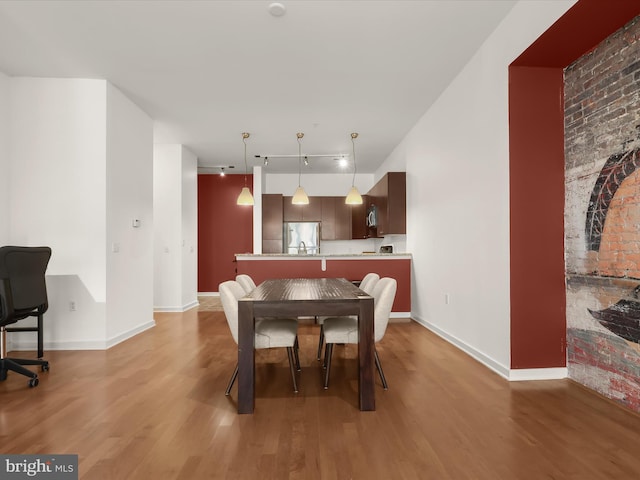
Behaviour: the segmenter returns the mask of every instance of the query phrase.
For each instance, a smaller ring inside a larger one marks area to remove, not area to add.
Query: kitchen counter
[[[411,266],[412,256],[408,253],[361,253],[357,254],[236,254],[237,274],[249,274],[258,285],[266,279],[281,278],[345,278],[351,281],[360,281],[368,272],[374,272],[383,277],[391,277],[396,279],[398,283],[397,291],[392,310],[392,316],[398,318],[405,318],[410,316],[411,306]]]
[[[356,260],[361,259],[365,260],[376,259],[411,259],[412,257],[410,253],[365,253],[343,254],[283,254],[236,254],[236,259],[249,260],[268,260],[270,259],[285,260],[289,259],[294,260],[316,260],[324,258],[336,260],[337,259],[351,259]]]

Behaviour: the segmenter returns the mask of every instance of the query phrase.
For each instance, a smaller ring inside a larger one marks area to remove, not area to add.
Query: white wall
[[[22,245],[48,245],[53,249],[47,279],[50,308],[46,315],[45,334],[46,348],[97,348],[105,339],[106,311],[106,222],[104,213],[106,206],[106,82],[101,80],[82,80],[11,77],[10,112],[10,194],[12,198],[10,212],[10,243]],[[69,301],[76,302],[77,311],[70,312]],[[30,334],[29,341],[35,341]]]
[[[253,166],[253,189],[252,191],[254,199],[253,216],[253,253],[258,254],[262,254],[262,194],[266,192],[264,187],[266,183],[266,173],[261,166]]]
[[[153,316],[153,123],[149,116],[141,110],[112,85],[107,83],[106,168],[106,219],[107,227],[106,240],[107,248],[105,252],[107,258],[106,281],[107,288],[106,333],[107,346],[113,345],[155,324]],[[139,221],[139,227],[133,227],[134,219]]]
[[[524,2],[517,4],[455,79],[397,147],[376,174],[376,178],[400,165],[407,164],[407,250],[413,253],[412,317],[437,332],[503,375],[508,376],[510,362],[509,216],[508,87],[508,65],[575,2],[571,1],[540,2]]]
[[[152,127],[150,118],[104,80],[25,78],[11,78],[9,130],[10,146],[10,243],[26,245],[50,245],[53,251],[47,274],[49,309],[45,316],[45,349],[81,349],[106,348],[152,325]],[[32,334],[20,334],[12,337],[16,349],[32,349],[36,341]],[[133,231],[131,221],[135,216],[141,219],[142,227]],[[119,253],[112,253],[113,244],[118,244]],[[77,309],[71,312],[70,301]]]
[[[182,197],[181,201],[182,209],[182,262],[181,277],[182,281],[181,288],[183,310],[198,305],[197,293],[198,257],[198,237],[197,188],[197,157],[183,146],[182,151]]]
[[[9,238],[9,225],[8,221],[9,217],[9,139],[9,78],[0,71],[0,246],[8,244]]]
[[[154,286],[154,309],[158,311],[183,311],[197,305],[197,157],[192,153],[180,145],[156,144],[154,148],[154,167],[153,171],[154,185],[154,209],[156,216],[154,227],[155,263]]]
[[[181,311],[181,229],[177,227],[181,224],[181,146],[176,144],[172,145],[156,145],[154,147],[153,171],[154,185],[154,211],[156,212],[154,222],[154,310],[160,310]]]

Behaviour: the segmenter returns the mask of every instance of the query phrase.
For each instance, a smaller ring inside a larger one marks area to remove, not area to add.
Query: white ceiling
[[[234,165],[236,173],[244,173],[242,131],[252,133],[247,142],[249,167],[263,163],[254,155],[272,155],[266,171],[298,173],[296,132],[304,132],[302,155],[331,155],[352,152],[350,132],[359,132],[356,147],[358,173],[374,172],[516,3],[508,0],[449,0],[341,1],[281,0],[287,11],[281,18],[269,14],[270,1],[152,1],[0,1],[0,6],[0,72],[13,76],[100,78],[109,80],[153,118],[157,143],[181,143],[197,155],[201,166]],[[335,172],[333,157],[311,157],[305,173]],[[294,155],[282,160],[273,155]]]

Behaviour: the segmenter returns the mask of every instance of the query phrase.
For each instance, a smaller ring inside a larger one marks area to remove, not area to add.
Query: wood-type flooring
[[[293,393],[285,349],[257,351],[255,414],[236,414],[237,385],[228,398],[223,394],[238,355],[222,312],[191,310],[187,312],[155,314],[157,326],[105,351],[46,351],[52,370],[40,374],[40,386],[29,390],[26,378],[11,372],[0,386],[0,454],[78,454],[79,478],[92,480],[203,479],[426,479],[443,480],[640,479],[640,417],[569,380],[525,382],[508,382],[415,322],[391,323],[378,349],[389,385],[386,392],[376,377],[376,412],[358,411],[355,346],[335,346],[330,389],[323,390],[320,364],[315,358],[319,327],[308,321],[299,324],[302,370],[298,376],[299,394]],[[14,352],[16,356],[31,356],[32,352]]]

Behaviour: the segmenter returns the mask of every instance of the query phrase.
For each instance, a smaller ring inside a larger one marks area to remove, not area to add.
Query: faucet
[[[298,254],[300,254],[301,252],[305,254],[307,254],[307,250],[306,245],[304,241],[302,241],[299,243],[298,250]]]

